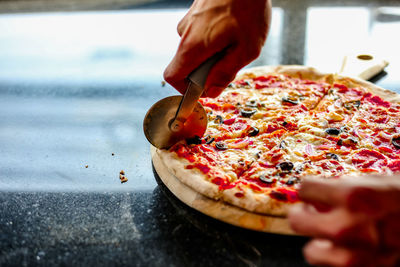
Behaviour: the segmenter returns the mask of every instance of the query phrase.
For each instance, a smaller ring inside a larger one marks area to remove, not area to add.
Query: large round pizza
[[[248,70],[239,75],[218,98],[203,98],[199,100],[205,108],[208,116],[208,127],[204,136],[181,141],[167,150],[156,150],[170,172],[182,182],[197,192],[215,200],[220,200],[251,212],[272,215],[285,216],[289,207],[300,200],[297,193],[303,177],[312,176],[322,179],[340,179],[345,176],[349,176],[353,179],[360,179],[369,174],[391,175],[400,171],[400,97],[396,93],[381,88],[362,80],[331,74],[323,74],[312,68],[301,66],[281,66],[271,67],[265,66]]]

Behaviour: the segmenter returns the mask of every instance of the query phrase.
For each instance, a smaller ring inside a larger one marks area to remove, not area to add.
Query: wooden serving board
[[[163,183],[177,198],[189,206],[204,214],[221,221],[237,226],[257,231],[265,232],[288,235],[295,235],[295,234],[290,227],[287,219],[283,217],[268,216],[260,214],[249,212],[245,210],[228,204],[221,201],[217,201],[204,196],[181,182],[172,174],[168,170],[164,163],[156,152],[156,148],[151,145],[151,154],[154,167]]]

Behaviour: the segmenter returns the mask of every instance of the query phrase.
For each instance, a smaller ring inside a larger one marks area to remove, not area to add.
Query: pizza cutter
[[[189,84],[184,96],[172,96],[162,99],[154,104],[147,113],[144,119],[143,126],[145,135],[148,141],[154,146],[161,149],[170,147],[181,140],[203,136],[207,126],[207,115],[203,107],[198,101],[204,90],[204,85],[210,69],[218,59],[215,55],[207,60],[188,76]]]

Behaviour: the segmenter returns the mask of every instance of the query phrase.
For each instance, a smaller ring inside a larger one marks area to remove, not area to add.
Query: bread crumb
[[[122,184],[123,183],[124,183],[128,181],[128,180],[125,175],[125,173],[122,169],[119,174],[119,178]]]
[[[124,183],[128,181],[128,179],[124,176],[123,175],[120,179],[122,184],[123,183]]]
[[[85,168],[88,168],[88,165],[85,165]]]
[[[166,83],[165,81],[161,81],[162,88],[163,87],[167,84]]]

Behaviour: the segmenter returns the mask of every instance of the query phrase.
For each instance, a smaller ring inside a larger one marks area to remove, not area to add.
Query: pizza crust
[[[287,203],[273,199],[266,195],[258,193],[254,193],[251,189],[247,188],[239,189],[235,187],[235,188],[228,189],[221,192],[218,186],[212,183],[207,181],[206,175],[202,173],[196,168],[190,169],[185,168],[190,164],[185,158],[179,158],[175,153],[165,150],[157,149],[156,152],[165,164],[169,172],[174,175],[177,179],[197,192],[215,200],[222,200],[225,202],[252,212],[277,216],[285,216],[290,206]],[[239,192],[243,193],[243,197],[237,197],[234,195]]]
[[[183,158],[179,158],[176,154],[167,150],[156,149],[156,152],[160,157],[167,167],[170,173],[176,177],[183,183],[187,185],[196,191],[210,198],[217,200],[221,198],[221,193],[219,190],[218,186],[210,182],[205,179],[205,175],[195,168],[191,169],[185,168],[190,164],[187,160]]]
[[[286,216],[291,205],[284,202],[273,199],[266,195],[259,193],[254,193],[251,189],[247,188],[240,190],[236,187],[234,188],[225,190],[223,193],[223,199],[224,201],[236,206],[247,210],[253,212],[270,215],[277,216]],[[243,193],[243,197],[237,197],[234,195],[239,192]]]
[[[266,75],[275,73],[290,75],[288,76],[317,81],[323,81],[331,84],[336,83],[342,83],[347,85],[350,87],[356,87],[360,86],[365,88],[371,93],[379,96],[385,100],[393,103],[400,104],[400,95],[395,92],[385,89],[374,84],[368,81],[355,77],[351,77],[343,76],[336,74],[327,73],[323,73],[314,68],[300,65],[280,65],[276,66],[262,66],[245,69],[239,72],[235,80],[237,80],[254,77],[255,76]]]

